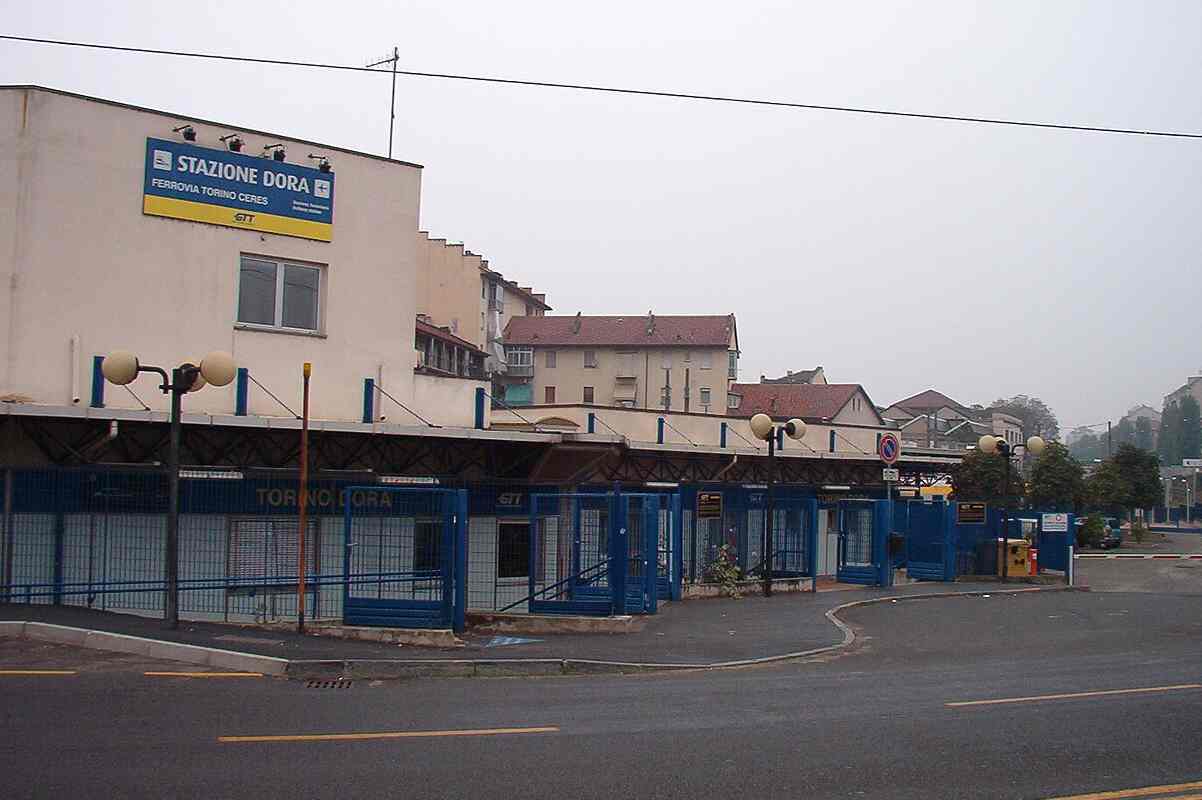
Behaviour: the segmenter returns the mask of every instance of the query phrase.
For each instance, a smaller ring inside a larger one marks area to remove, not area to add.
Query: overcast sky
[[[822,364],[832,382],[859,382],[882,405],[932,386],[967,404],[1023,392],[1045,398],[1066,427],[1116,418],[1138,401],[1154,405],[1201,368],[1202,141],[1040,130],[593,94],[401,77],[398,81],[395,157],[423,164],[422,226],[486,256],[507,277],[546,292],[556,313],[735,313],[738,317],[744,380]],[[3,33],[360,65],[400,47],[402,68],[1104,126],[1202,132],[1197,76],[1202,75],[1202,2],[1086,2],[672,3],[387,2],[27,3],[3,0]],[[387,150],[388,77],[108,53],[0,42],[0,82],[40,84],[378,153]]]

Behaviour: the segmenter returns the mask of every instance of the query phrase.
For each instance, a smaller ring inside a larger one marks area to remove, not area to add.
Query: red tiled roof
[[[475,345],[453,334],[446,330],[420,320],[417,320],[415,324],[416,333],[421,333],[433,337],[474,352],[487,355]]]
[[[728,347],[735,324],[734,315],[684,316],[660,316],[632,315],[628,316],[551,316],[513,317],[507,325],[504,336],[506,344],[542,346],[671,346]],[[579,319],[579,331],[575,327]],[[649,322],[652,330],[648,333]]]
[[[776,417],[798,417],[815,420],[835,417],[858,391],[864,391],[859,384],[732,384],[730,393],[741,396],[739,407],[727,410],[730,416],[749,417],[757,413],[764,413]]]
[[[891,404],[904,409],[918,409],[922,410],[946,407],[962,409],[966,407],[934,389],[930,389]]]

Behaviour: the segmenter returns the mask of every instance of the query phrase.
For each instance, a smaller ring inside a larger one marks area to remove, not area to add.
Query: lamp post
[[[178,628],[178,534],[179,512],[179,458],[181,431],[181,398],[186,393],[199,390],[207,384],[223,387],[233,381],[236,371],[235,362],[230,354],[219,351],[210,352],[198,365],[186,361],[169,372],[160,367],[141,364],[133,353],[126,351],[114,351],[102,359],[101,369],[105,379],[117,385],[126,385],[134,381],[141,372],[153,372],[161,377],[160,391],[171,396],[169,448],[167,465],[169,485],[167,525],[165,548],[165,598],[164,619],[168,628]]]
[[[772,576],[774,512],[773,495],[776,480],[775,451],[777,427],[767,414],[759,413],[751,417],[749,425],[754,438],[768,441],[769,476],[765,507],[766,519],[763,533],[761,570],[762,574],[762,589],[764,597],[770,597],[772,593]],[[807,429],[804,421],[794,418],[780,426],[789,437],[798,440],[802,439]]]
[[[1008,562],[1007,553],[1008,543],[1007,520],[1005,502],[1010,487],[1010,462],[1012,455],[1016,455],[1018,449],[1024,449],[1037,457],[1046,449],[1046,443],[1039,435],[1028,437],[1026,444],[1019,443],[1011,444],[1001,437],[990,434],[981,435],[977,447],[986,454],[999,453],[1003,457],[1005,465],[1001,515],[1002,550],[1003,556],[1002,561],[1001,580],[1006,581],[1008,577]]]

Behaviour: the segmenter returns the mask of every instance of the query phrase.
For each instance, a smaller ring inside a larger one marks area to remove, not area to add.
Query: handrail
[[[604,571],[599,571],[592,578],[598,578],[608,574],[609,562],[608,558],[579,572],[534,592],[506,606],[495,613],[502,613],[523,603],[531,601],[575,579],[581,578],[591,571],[604,567]]]

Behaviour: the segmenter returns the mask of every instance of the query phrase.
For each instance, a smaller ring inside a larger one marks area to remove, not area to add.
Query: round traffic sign
[[[897,461],[900,455],[900,443],[896,436],[890,433],[882,434],[878,447],[878,454],[880,459],[887,465],[892,465]]]

